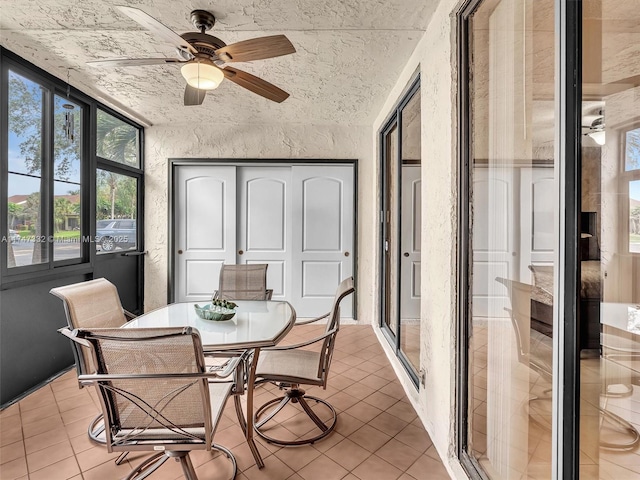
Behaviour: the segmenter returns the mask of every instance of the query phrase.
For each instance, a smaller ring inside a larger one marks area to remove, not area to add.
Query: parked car
[[[19,234],[16,230],[10,229],[9,230],[9,240],[12,242],[19,242],[21,238]]]
[[[113,251],[117,247],[125,249],[135,247],[136,243],[136,233],[137,219],[108,219],[106,220],[98,220],[96,224],[96,243],[100,246],[102,251],[107,252]]]

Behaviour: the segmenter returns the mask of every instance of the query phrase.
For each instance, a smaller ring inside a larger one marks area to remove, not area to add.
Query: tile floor
[[[238,480],[403,480],[444,479],[449,477],[429,437],[406,397],[370,326],[342,326],[337,340],[327,390],[312,388],[313,394],[328,400],[339,413],[337,429],[327,438],[315,445],[293,448],[281,448],[259,441],[259,445],[266,467],[260,471],[256,466],[236,420],[233,402],[229,401],[214,440],[231,449],[238,462]],[[71,370],[0,413],[0,480],[16,479],[45,480],[72,479],[98,480],[123,478],[144,454],[130,455],[122,465],[116,466],[113,461],[117,454],[108,454],[105,447],[93,445],[86,435],[87,424],[100,411],[94,389],[78,389],[75,370]],[[201,480],[227,479],[229,472],[227,460],[223,456],[204,452],[195,452],[190,455]],[[170,460],[148,478],[158,480],[183,478],[178,464]],[[293,343],[317,335],[324,326],[299,326],[288,335],[287,341]],[[260,405],[278,393],[274,386],[260,386],[256,391],[256,405]],[[282,428],[289,427],[292,435],[296,435],[295,422],[284,420]]]

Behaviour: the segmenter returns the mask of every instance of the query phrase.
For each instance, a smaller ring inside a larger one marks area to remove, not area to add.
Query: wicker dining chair
[[[236,300],[271,300],[273,291],[266,288],[267,284],[267,272],[268,264],[223,264],[220,273],[218,290],[214,292],[213,299]]]
[[[340,325],[340,302],[347,296],[355,291],[352,276],[341,282],[336,292],[331,310],[320,317],[296,323],[297,326],[326,319],[326,328],[323,334],[308,341],[292,345],[263,349],[259,357],[256,369],[256,377],[259,383],[272,381],[285,391],[285,395],[267,402],[258,408],[255,414],[254,429],[259,436],[271,443],[282,446],[294,446],[314,443],[329,435],[336,425],[337,413],[331,404],[320,398],[307,394],[299,385],[311,385],[326,388],[335,341]],[[268,434],[269,422],[276,419],[279,412],[291,403],[300,405],[302,409],[312,421],[309,431],[320,431],[316,435],[290,440],[275,438]],[[324,405],[328,420],[322,420],[309,403]],[[311,350],[305,348],[314,345],[319,346],[319,349]]]
[[[235,459],[229,450],[213,443],[214,434],[233,386],[234,365],[230,364],[225,370],[213,372],[206,368],[199,332],[191,327],[168,328],[125,328],[60,330],[70,339],[91,351],[96,373],[79,375],[79,379],[83,384],[97,386],[106,426],[105,433],[108,452],[150,451],[156,454],[135,467],[125,479],[129,480],[146,478],[171,457],[179,460],[186,480],[198,480],[189,453],[194,450],[220,450],[232,461],[233,479],[238,471]]]
[[[67,322],[69,329],[84,328],[118,328],[136,316],[123,309],[116,286],[102,277],[94,280],[64,286],[51,289],[49,293],[63,300]],[[94,369],[90,352],[76,343],[72,343],[74,356],[78,375],[92,373]],[[105,444],[104,425],[101,413],[89,423],[88,435],[91,440],[99,444]],[[119,463],[124,456],[115,462]]]

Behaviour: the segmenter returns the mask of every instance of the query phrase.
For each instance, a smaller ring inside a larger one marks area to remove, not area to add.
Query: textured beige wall
[[[361,322],[370,323],[373,317],[373,299],[371,283],[374,277],[371,268],[375,236],[373,231],[375,224],[371,219],[371,208],[374,189],[371,182],[373,163],[369,140],[370,127],[358,127],[299,125],[229,125],[207,124],[192,126],[181,124],[166,126],[152,126],[145,131],[145,241],[148,252],[145,264],[145,311],[167,304],[168,256],[168,217],[169,201],[168,166],[170,158],[279,159],[357,159],[359,184],[358,197],[358,268],[357,272],[358,290],[358,318]]]
[[[387,352],[408,394],[450,473],[455,478],[467,478],[455,456],[455,404],[456,294],[457,216],[456,102],[455,66],[454,62],[455,18],[450,15],[458,2],[451,0],[442,0],[423,38],[399,78],[374,124],[372,135],[373,147],[377,152],[377,135],[382,124],[398,101],[418,68],[421,76],[421,89],[422,223],[422,255],[421,351],[420,364],[426,373],[426,385],[417,392],[390,348]],[[380,336],[382,344],[388,346],[387,341]]]

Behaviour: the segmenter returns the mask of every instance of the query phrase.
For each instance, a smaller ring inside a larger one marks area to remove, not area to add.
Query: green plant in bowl
[[[214,299],[211,303],[201,306],[195,303],[194,307],[197,315],[204,320],[219,321],[229,320],[236,314],[235,309],[237,306],[235,303],[226,301],[227,300]]]

